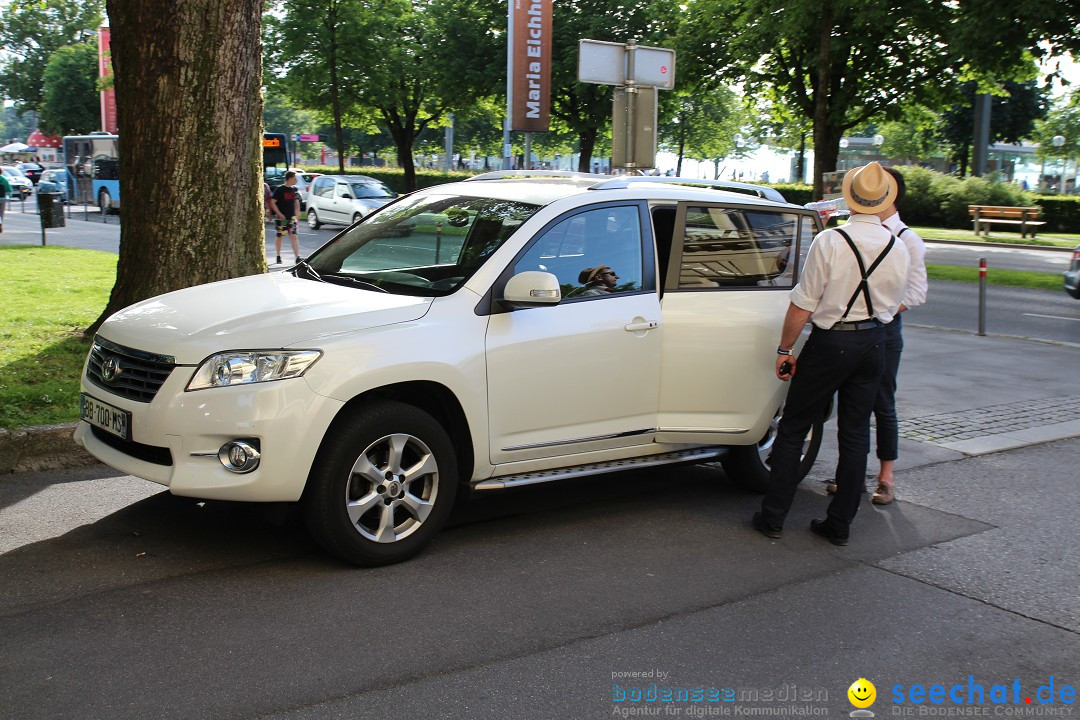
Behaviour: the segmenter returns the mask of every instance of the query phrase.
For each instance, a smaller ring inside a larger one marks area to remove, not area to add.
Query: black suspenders
[[[865,266],[862,257],[853,241],[845,231],[839,228],[834,228],[846,241],[856,258],[861,276],[861,280],[852,296],[842,317],[841,322],[848,316],[860,293],[864,296],[869,318],[874,319],[876,315],[872,303],[869,291],[868,278],[881,263],[892,248],[897,238],[891,234],[888,244],[867,270]]]

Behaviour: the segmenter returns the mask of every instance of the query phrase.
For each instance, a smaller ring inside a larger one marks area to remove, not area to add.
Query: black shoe
[[[833,544],[839,546],[846,546],[848,543],[848,537],[839,535],[823,520],[812,520],[810,523],[810,529],[813,533],[826,539]]]
[[[280,265],[282,262],[281,256],[276,256],[276,264]]]
[[[761,517],[761,513],[759,511],[753,515],[751,523],[753,528],[767,537],[774,539],[779,539],[783,536],[781,530],[771,528],[765,525]]]

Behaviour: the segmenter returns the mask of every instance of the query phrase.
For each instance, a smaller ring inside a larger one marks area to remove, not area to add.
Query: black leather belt
[[[844,322],[839,322],[830,327],[829,330],[836,331],[852,331],[865,330],[874,328],[883,327],[883,323],[876,319],[872,318],[868,320]]]

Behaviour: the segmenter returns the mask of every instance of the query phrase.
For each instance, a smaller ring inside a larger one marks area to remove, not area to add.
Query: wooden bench
[[[998,224],[1019,225],[1022,237],[1026,238],[1029,230],[1033,239],[1038,227],[1046,224],[1046,221],[1037,220],[1042,209],[1038,206],[1032,207],[1022,207],[975,205],[969,205],[969,213],[973,219],[975,235],[979,234],[981,225],[984,236],[988,236],[989,224]]]

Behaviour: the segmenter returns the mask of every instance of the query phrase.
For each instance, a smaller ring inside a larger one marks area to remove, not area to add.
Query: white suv
[[[287,271],[220,282],[166,294],[123,310],[103,324],[88,357],[82,384],[82,416],[75,438],[95,456],[122,471],[166,485],[174,494],[209,499],[300,503],[311,534],[330,552],[359,565],[399,562],[419,551],[442,526],[461,487],[480,492],[626,469],[720,459],[732,478],[759,489],[768,475],[765,463],[787,387],[774,376],[774,351],[803,250],[820,226],[815,211],[667,178],[495,173],[406,195],[334,238],[304,262]],[[822,434],[820,423],[807,442],[803,472],[812,464]]]

